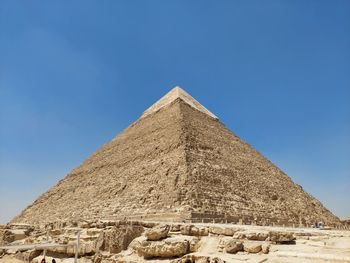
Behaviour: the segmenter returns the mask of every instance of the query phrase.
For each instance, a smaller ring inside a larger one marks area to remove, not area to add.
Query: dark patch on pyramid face
[[[177,89],[151,107],[135,122],[117,136],[94,153],[56,185],[46,192],[14,219],[15,222],[38,223],[87,219],[110,219],[163,220],[180,221],[187,220],[205,222],[211,221],[236,222],[243,220],[247,222],[289,224],[311,224],[318,220],[323,220],[330,225],[339,223],[339,219],[323,207],[321,203],[305,192],[272,163],[226,128],[215,116],[187,94]]]

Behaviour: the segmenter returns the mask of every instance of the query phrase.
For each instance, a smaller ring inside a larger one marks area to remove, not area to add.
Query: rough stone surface
[[[248,252],[249,253],[259,253],[262,249],[262,244],[260,242],[246,241],[245,241],[243,245],[244,249],[244,251]]]
[[[5,244],[8,243],[10,243],[14,241],[21,240],[27,237],[28,233],[28,230],[24,229],[5,229],[3,235],[3,240]]]
[[[293,232],[277,231],[269,231],[269,236],[268,240],[273,242],[280,243],[286,242],[290,242],[295,240],[295,237]]]
[[[126,249],[133,240],[137,237],[141,236],[144,230],[142,226],[115,226],[100,233],[100,235],[96,243],[96,251],[107,251],[111,253],[118,253]]]
[[[231,253],[234,254],[240,251],[243,251],[243,246],[242,242],[234,240],[235,239],[232,239],[227,242],[226,242],[225,246],[225,250],[227,253]]]
[[[181,225],[179,224],[172,224],[170,230],[172,232],[179,232],[181,228]]]
[[[199,248],[200,244],[200,238],[195,236],[189,236],[185,237],[186,241],[187,239],[189,243],[189,251],[190,253],[197,252]]]
[[[269,243],[265,242],[264,241],[261,245],[262,251],[262,253],[267,254],[269,253],[271,245]]]
[[[208,236],[209,232],[207,227],[196,226],[192,225],[184,225],[180,227],[180,230],[182,235],[197,236]]]
[[[168,225],[159,225],[150,229],[145,232],[145,237],[146,235],[147,240],[151,241],[155,241],[160,240],[167,237],[168,235],[169,229],[170,231],[170,226]]]
[[[146,258],[159,257],[163,258],[176,257],[182,256],[190,251],[189,241],[185,238],[177,237],[172,237],[170,238],[164,239],[160,241],[142,241],[136,246],[136,250],[139,256],[142,256]]]
[[[16,254],[16,258],[17,258],[25,262],[29,262],[31,261],[35,258],[39,256],[42,252],[43,251],[37,250],[31,249],[33,250],[31,250],[20,252]]]
[[[239,229],[234,227],[223,227],[217,226],[213,226],[209,228],[209,232],[213,234],[220,235],[231,236],[235,234]]]
[[[350,231],[324,230],[309,228],[290,228],[241,225],[237,226],[216,224],[177,224],[195,227],[199,229],[203,228],[218,227],[239,228],[241,233],[252,233],[252,237],[268,231],[269,235],[268,240],[271,236],[276,241],[258,241],[248,240],[249,234],[242,240],[237,240],[232,237],[210,233],[209,236],[183,236],[180,231],[168,233],[171,237],[156,241],[148,241],[142,233],[144,223],[139,221],[100,221],[79,222],[69,223],[51,223],[47,225],[36,227],[23,239],[17,240],[8,244],[11,248],[0,251],[0,263],[19,263],[18,259],[27,261],[36,256],[43,251],[35,251],[19,252],[22,244],[29,244],[47,242],[75,245],[77,228],[71,228],[77,225],[81,226],[87,224],[91,228],[81,228],[80,241],[79,262],[99,263],[134,262],[170,262],[173,258],[162,258],[163,256],[183,253],[187,247],[185,256],[176,256],[180,262],[220,262],[224,260],[228,262],[316,262],[321,263],[350,261],[349,253],[350,241]],[[47,249],[47,260],[54,256],[58,263],[73,263],[74,257],[74,246]],[[138,256],[137,250],[144,246],[147,253],[145,258]],[[133,238],[128,231],[137,233],[128,247],[122,240],[129,240]],[[7,225],[3,230],[21,230],[19,226]],[[246,252],[235,252],[241,248],[238,242],[243,242]],[[151,261],[147,257],[160,257]],[[287,241],[296,237],[295,242]],[[24,232],[30,229],[25,227]]]
[[[234,234],[233,237],[237,239],[244,239],[260,241],[265,241],[269,236],[269,232],[267,231],[257,231],[252,230],[248,231],[239,231]]]
[[[311,224],[320,219],[329,225],[340,224],[340,220],[329,211],[317,200],[308,194],[277,167],[253,148],[230,131],[217,119],[197,104],[181,95],[172,97],[169,101],[156,103],[154,108],[132,124],[111,141],[105,144],[57,184],[41,196],[12,221],[34,224],[57,221],[78,221],[102,218],[169,221],[191,220],[195,222],[239,222],[268,224],[275,223],[280,225]]]

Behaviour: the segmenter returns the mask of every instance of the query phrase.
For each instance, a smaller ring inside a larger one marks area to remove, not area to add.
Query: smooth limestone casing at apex
[[[271,162],[225,127],[218,118],[180,88],[176,87],[143,113],[141,117],[112,140],[104,145],[53,187],[43,194],[11,222],[38,224],[51,222],[90,219],[124,219],[168,221],[215,222],[235,222],[286,225],[310,225],[322,219],[327,225],[340,225],[340,220],[329,211],[317,200],[307,193]]]

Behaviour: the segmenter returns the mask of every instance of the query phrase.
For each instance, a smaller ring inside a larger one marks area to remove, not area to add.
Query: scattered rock
[[[261,244],[262,252],[262,253],[267,254],[269,253],[270,249],[270,244],[266,242],[265,242]]]
[[[233,236],[236,232],[240,230],[239,228],[231,227],[227,227],[213,226],[209,228],[209,233],[218,235]]]
[[[247,239],[249,240],[264,241],[269,237],[269,232],[267,231],[245,231],[244,234],[246,238]]]
[[[100,234],[96,242],[96,251],[107,251],[111,253],[118,253],[123,250],[127,249],[128,245],[137,237],[141,236],[144,231],[143,226],[122,225],[124,226],[113,227],[102,232]]]
[[[168,225],[158,225],[150,229],[145,232],[145,236],[147,237],[147,240],[152,241],[157,241],[166,238],[170,229],[170,226]]]
[[[181,227],[181,225],[179,224],[173,224],[172,226],[171,224],[170,231],[173,232],[179,232]]]
[[[129,244],[128,249],[129,250],[135,252],[137,252],[137,250],[141,245],[142,242],[147,241],[147,238],[145,236],[141,236],[136,238]]]
[[[250,241],[246,241],[245,243],[244,241],[243,248],[244,246],[244,251],[248,252],[249,253],[259,253],[262,249],[262,244],[259,242]]]
[[[180,225],[180,230],[182,235],[186,235],[190,236],[191,234],[191,229],[193,225],[182,225],[181,227]]]
[[[249,230],[245,231],[240,231],[236,232],[233,236],[233,238],[242,240],[243,239],[257,241],[269,241],[277,243],[286,243],[291,242],[295,240],[295,238],[292,232],[274,231],[266,231],[262,230],[258,231],[252,230]]]
[[[209,232],[209,229],[206,227],[197,226],[191,225],[182,225],[180,228],[181,233],[182,235],[195,236],[208,236]]]
[[[4,232],[3,237],[3,241],[4,239],[5,243],[10,243],[14,241],[21,240],[27,237],[28,235],[28,230],[24,229],[6,229]]]
[[[188,240],[181,237],[170,237],[172,238],[167,238],[160,241],[151,241],[145,240],[138,243],[134,244],[134,247],[136,244],[136,250],[139,256],[142,256],[146,258],[159,257],[164,258],[173,257],[177,257],[182,256],[186,254],[190,251],[190,245]]]
[[[226,241],[225,247],[225,251],[228,253],[234,254],[240,251],[243,251],[243,246],[242,242],[234,240],[235,239],[232,239],[227,242]]]
[[[194,236],[187,236],[189,237],[184,237],[185,240],[186,238],[189,242],[189,252],[194,253],[192,252],[197,252],[198,249],[200,245],[200,239],[198,237]]]
[[[266,240],[269,241],[277,243],[284,243],[291,242],[295,240],[294,234],[292,232],[276,231],[269,231],[269,238]]]
[[[233,236],[234,239],[245,239],[246,237],[246,232],[244,231],[237,231]]]
[[[234,238],[230,237],[224,236],[225,237],[221,237],[218,244],[218,251],[220,252],[224,252],[227,241],[228,242]]]

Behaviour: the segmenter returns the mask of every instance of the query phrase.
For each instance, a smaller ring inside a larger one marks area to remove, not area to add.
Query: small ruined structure
[[[341,221],[329,211],[317,200],[305,192],[302,187],[294,183],[290,178],[271,162],[225,127],[217,117],[179,87],[176,87],[143,113],[141,117],[112,140],[99,149],[57,184],[41,196],[12,221],[33,224],[39,224],[60,221],[74,221],[104,219],[117,220],[147,220],[189,222],[227,222],[270,225],[309,225],[321,220],[328,225],[338,225]]]

